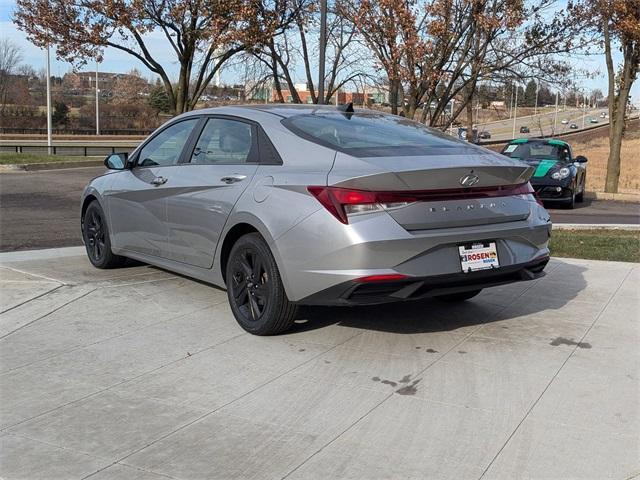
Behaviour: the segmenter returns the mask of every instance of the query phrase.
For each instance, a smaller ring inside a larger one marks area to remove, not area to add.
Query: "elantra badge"
[[[460,178],[459,182],[462,186],[469,187],[473,186],[479,182],[479,178],[477,175],[471,174],[467,174]]]

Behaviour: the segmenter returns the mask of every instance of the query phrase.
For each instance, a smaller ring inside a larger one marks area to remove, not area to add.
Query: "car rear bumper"
[[[522,220],[478,225],[407,231],[387,213],[370,214],[351,219],[349,225],[342,224],[324,209],[318,211],[281,236],[274,239],[275,253],[288,298],[299,303],[345,304],[343,293],[351,282],[366,276],[397,274],[408,276],[413,283],[422,282],[421,291],[427,295],[425,285],[432,285],[428,278],[433,278],[435,283],[448,283],[449,278],[460,280],[482,279],[491,272],[458,276],[462,271],[458,247],[463,244],[478,242],[495,242],[500,269],[496,271],[502,278],[480,281],[485,287],[494,281],[498,284],[522,280],[519,272],[530,263],[549,256],[548,242],[552,228],[547,211],[534,202],[527,202],[531,205],[528,218]],[[474,283],[470,286],[456,284],[447,286],[451,288],[475,289],[481,288]],[[381,294],[381,301],[389,301],[387,292]]]
[[[299,303],[307,305],[367,305],[419,299],[443,295],[476,290],[521,281],[527,281],[536,279],[546,275],[543,271],[549,260],[550,256],[546,255],[527,263],[468,273],[459,273],[421,277],[414,277],[396,281],[363,283],[356,281],[350,281],[335,285],[301,300]]]

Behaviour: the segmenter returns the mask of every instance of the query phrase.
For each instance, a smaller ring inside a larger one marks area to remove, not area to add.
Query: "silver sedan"
[[[283,332],[295,322],[297,305],[358,305],[436,297],[446,301],[462,301],[475,296],[482,288],[540,277],[549,259],[548,240],[552,229],[548,212],[536,201],[529,181],[534,169],[524,163],[453,138],[402,117],[354,108],[280,105],[265,105],[198,110],[180,115],[159,128],[132,153],[111,155],[104,160],[109,172],[92,180],[83,193],[81,228],[90,261],[98,268],[115,268],[131,258],[226,288],[231,308],[241,327],[260,336]]]

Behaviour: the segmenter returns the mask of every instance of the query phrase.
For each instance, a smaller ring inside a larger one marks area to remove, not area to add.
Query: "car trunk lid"
[[[527,195],[513,195],[511,187],[527,183],[535,169],[525,163],[472,147],[467,154],[446,155],[447,149],[432,155],[368,157],[359,158],[339,152],[328,178],[328,186],[368,191],[405,193],[420,192],[417,197],[422,199],[400,207],[387,209],[388,213],[401,225],[408,230],[418,230],[469,226],[523,220],[529,215],[530,207]]]

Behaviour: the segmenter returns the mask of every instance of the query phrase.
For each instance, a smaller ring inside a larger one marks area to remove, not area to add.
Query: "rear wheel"
[[[258,233],[250,233],[239,238],[231,250],[226,268],[226,278],[228,298],[233,313],[240,326],[250,333],[257,335],[272,335],[280,333],[290,328],[294,322],[297,306],[289,301],[286,295],[275,260],[267,244]]]
[[[477,290],[475,290],[450,294],[436,296],[437,299],[448,302],[458,302],[467,300],[476,296],[481,292],[481,288]]]
[[[102,209],[98,202],[94,200],[88,206],[83,217],[82,228],[83,239],[89,260],[96,267],[102,269],[116,268],[121,266],[126,262],[127,258],[112,254],[107,223],[106,218]]]
[[[579,194],[577,194],[575,200],[580,203],[584,201],[584,196],[586,185],[586,178],[583,178],[582,185],[582,187]]]

